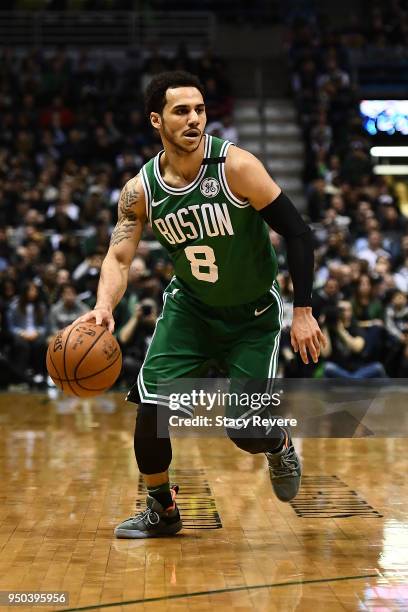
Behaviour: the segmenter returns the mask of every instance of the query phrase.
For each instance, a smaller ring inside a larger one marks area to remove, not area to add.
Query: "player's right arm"
[[[126,183],[120,195],[118,206],[118,221],[112,233],[109,248],[102,265],[97,294],[97,301],[94,309],[79,318],[76,322],[86,322],[94,319],[96,324],[105,324],[112,333],[114,329],[113,311],[123,296],[127,287],[129,267],[135,256],[138,244],[140,240],[146,219],[146,213],[145,198],[140,176],[138,175]]]

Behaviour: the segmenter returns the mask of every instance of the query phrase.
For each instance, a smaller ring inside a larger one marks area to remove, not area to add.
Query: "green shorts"
[[[175,277],[164,292],[164,303],[162,312],[157,321],[154,334],[136,382],[130,390],[126,399],[136,403],[140,402],[168,406],[168,396],[158,393],[158,387],[162,382],[182,378],[204,376],[210,364],[218,365],[230,379],[248,379],[269,380],[275,378],[277,369],[280,336],[283,314],[283,307],[278,284],[275,280],[272,288],[257,300],[243,305],[223,307],[210,306],[198,301],[185,291]]]

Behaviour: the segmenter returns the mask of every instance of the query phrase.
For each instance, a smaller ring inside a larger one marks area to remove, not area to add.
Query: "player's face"
[[[168,89],[166,93],[166,102],[161,115],[154,113],[154,122],[152,116],[152,124],[159,129],[162,139],[184,152],[194,152],[199,146],[204,133],[206,122],[206,117],[204,101],[202,95],[199,90],[194,87],[177,87],[179,88]]]

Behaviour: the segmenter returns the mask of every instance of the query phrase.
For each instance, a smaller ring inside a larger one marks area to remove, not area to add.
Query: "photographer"
[[[366,362],[364,355],[365,341],[362,330],[354,323],[351,303],[347,301],[339,301],[339,308],[326,309],[325,322],[323,328],[327,343],[322,352],[323,357],[327,360],[324,367],[324,376],[328,378],[352,378],[356,379],[379,377],[387,377],[383,365],[379,362]]]
[[[134,306],[134,312],[119,332],[118,337],[123,353],[123,366],[122,375],[124,382],[128,385],[134,382],[141,367],[153,335],[157,318],[157,306],[154,299],[146,298]]]

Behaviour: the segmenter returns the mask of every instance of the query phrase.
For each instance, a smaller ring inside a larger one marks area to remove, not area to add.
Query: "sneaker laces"
[[[271,463],[269,460],[269,466],[271,470],[272,474],[274,478],[280,478],[285,477],[296,472],[298,465],[298,459],[294,448],[292,444],[279,457],[279,463]],[[273,457],[273,453],[267,453],[267,458]]]
[[[128,520],[139,521],[143,521],[146,526],[151,525],[156,525],[160,522],[160,518],[159,514],[155,511],[148,507],[143,511],[129,518]]]
[[[159,513],[154,510],[149,506],[146,509],[136,514],[128,520],[140,520],[144,522],[146,526],[151,525],[153,526],[158,524],[161,519]],[[178,485],[174,485],[170,488],[173,504],[171,507],[162,511],[165,513],[175,508],[175,499],[179,489]]]

